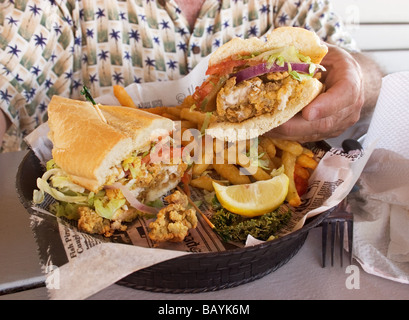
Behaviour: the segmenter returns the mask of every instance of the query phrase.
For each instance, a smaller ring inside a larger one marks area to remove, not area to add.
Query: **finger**
[[[299,140],[304,136],[310,136],[315,132],[314,125],[318,123],[318,121],[308,121],[303,118],[300,114],[296,114],[293,118],[276,128],[266,133],[266,135],[274,138],[283,138],[291,140]]]
[[[363,106],[356,105],[362,94],[362,84],[360,79],[353,80],[352,78],[347,81],[339,80],[325,91],[319,95],[307,106],[302,110],[302,116],[307,120],[316,120],[328,117],[341,111],[343,108],[355,105],[359,109]]]
[[[298,114],[287,122],[265,134],[265,135],[277,138],[282,138],[300,141],[300,142],[315,141],[337,136],[346,130],[350,126],[354,124],[359,118],[359,113],[354,112],[354,107],[350,106],[341,110],[337,113],[325,118],[311,121],[306,120],[299,114]]]

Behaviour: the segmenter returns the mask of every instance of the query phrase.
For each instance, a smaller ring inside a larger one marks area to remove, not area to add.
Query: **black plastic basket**
[[[285,264],[297,253],[304,243],[309,231],[321,223],[331,210],[329,210],[308,220],[302,228],[286,236],[254,246],[214,253],[199,253],[191,254],[172,259],[135,272],[118,281],[118,284],[137,289],[157,292],[180,293],[190,293],[219,290],[236,286],[258,279],[276,270]],[[36,179],[42,175],[44,170],[34,152],[29,151],[19,166],[16,178],[16,188],[20,200],[29,213],[33,213],[32,204],[33,191],[36,187]]]

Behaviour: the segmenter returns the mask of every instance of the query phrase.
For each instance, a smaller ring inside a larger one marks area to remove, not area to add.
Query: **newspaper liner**
[[[191,230],[183,242],[177,243],[161,243],[156,248],[147,235],[150,221],[140,217],[128,226],[127,231],[118,233],[108,239],[101,236],[91,235],[78,231],[74,222],[58,218],[45,210],[53,199],[46,196],[46,201],[39,207],[32,207],[39,215],[31,215],[31,223],[39,248],[39,252],[47,278],[46,283],[51,299],[84,299],[134,272],[166,260],[193,253],[216,252],[224,251],[243,244],[227,244],[221,241],[198,213],[198,227]],[[302,198],[302,204],[295,211],[292,207],[292,219],[277,235],[281,237],[302,228],[307,219],[332,208],[348,195],[359,177],[373,149],[373,145],[360,152],[347,153],[335,148],[323,148],[323,144],[310,145],[319,162],[318,166],[311,176],[308,191]],[[139,107],[145,108],[163,105],[170,106],[180,104],[187,95],[191,94],[196,86],[202,84],[207,66],[206,58],[187,76],[179,80],[159,83],[134,84],[127,87],[127,91]],[[26,140],[43,165],[51,157],[52,144],[46,137],[49,129],[46,122],[28,136]],[[96,98],[97,102],[104,104],[120,105],[113,95]],[[192,187],[192,200],[203,200],[204,193]],[[212,213],[211,208],[202,201],[201,211],[210,217]],[[258,245],[261,241],[249,236],[245,246]]]

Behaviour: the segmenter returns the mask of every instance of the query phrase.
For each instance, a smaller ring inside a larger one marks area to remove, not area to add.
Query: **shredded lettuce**
[[[81,217],[79,215],[78,208],[83,205],[70,203],[62,202],[54,202],[50,207],[50,211],[52,211],[58,217],[64,217],[70,220],[77,220]]]
[[[270,173],[271,176],[274,177],[282,174],[283,172],[284,174],[284,165],[281,165],[279,168],[275,169],[273,169]]]
[[[206,130],[208,127],[210,123],[211,118],[213,114],[212,112],[206,112],[206,114],[203,124],[201,128],[201,134],[204,135]]]
[[[49,194],[55,199],[58,201],[61,201],[71,203],[84,204],[86,205],[88,201],[88,197],[83,195],[71,196],[67,195],[60,191],[50,186],[49,184],[46,180],[42,178],[38,178],[37,181],[37,188],[38,186],[40,192],[45,193],[45,192]],[[36,198],[36,200],[43,198],[43,195],[41,198],[38,193],[32,198]]]
[[[103,189],[96,193],[92,192],[81,186],[72,182],[68,174],[60,168],[58,166],[53,159],[46,163],[46,171],[41,178],[37,179],[37,189],[33,191],[33,203],[40,204],[44,202],[46,192],[58,202],[52,204],[50,208],[57,216],[66,217],[69,219],[79,219],[78,208],[81,206],[88,207],[104,218],[111,220],[116,212],[125,205],[127,200],[124,198],[108,200],[105,189]],[[144,157],[135,151],[122,161],[120,169],[122,173],[117,178],[122,178],[128,187],[135,183],[137,177],[142,174],[141,166],[143,168],[142,159]],[[152,145],[151,150],[147,150],[144,155],[148,154],[156,145]],[[125,176],[129,170],[129,176]]]
[[[126,199],[114,199],[110,200],[107,204],[103,204],[102,200],[98,199],[94,200],[95,211],[102,217],[111,220],[115,212],[122,207],[126,203]]]
[[[162,199],[159,198],[153,201],[147,202],[146,205],[151,207],[158,208],[162,208],[164,207],[164,203],[163,203]]]
[[[269,169],[268,166],[269,164],[267,160],[263,160],[262,157],[266,154],[264,153],[259,154],[258,151],[258,142],[250,143],[250,147],[248,152],[246,152],[246,156],[249,158],[251,167],[260,167],[267,170]]]
[[[46,166],[48,169],[41,178],[37,178],[37,185],[38,189],[33,190],[33,203],[40,204],[45,200],[45,192],[52,196],[57,201],[50,206],[49,210],[56,214],[57,217],[65,217],[69,219],[79,219],[78,207],[83,206],[94,207],[94,203],[96,199],[102,199],[105,195],[105,191],[102,190],[97,193],[91,192],[86,192],[86,189],[70,181],[69,177],[55,164],[54,160],[50,160]]]
[[[47,171],[53,169],[57,169],[59,168],[57,164],[55,163],[54,159],[49,160],[46,164],[46,169]]]
[[[312,77],[310,74],[306,74],[300,73],[296,71],[293,70],[289,72],[289,75],[293,77],[296,80],[300,81],[300,82],[306,79],[308,79]]]
[[[53,187],[55,187],[61,190],[62,189],[69,191],[69,190],[74,192],[83,193],[85,192],[85,188],[78,185],[72,182],[71,181],[67,176],[57,176],[55,175],[50,178]]]
[[[313,77],[317,68],[325,72],[325,68],[323,66],[315,64],[311,62],[311,58],[300,53],[298,51],[294,46],[289,46],[283,48],[275,49],[265,52],[259,55],[251,60],[262,60],[267,62],[267,67],[271,67],[274,63],[282,67],[286,63],[288,63],[288,71],[291,76],[295,79],[299,81],[309,78]],[[309,63],[309,74],[305,74],[292,70],[290,63]]]
[[[290,62],[294,63],[303,62],[310,63],[310,58],[303,55],[299,53],[297,49],[293,46],[287,46],[289,47],[280,48],[267,51],[253,58],[255,60],[263,60],[272,65],[276,62],[278,65],[282,65],[286,62]]]

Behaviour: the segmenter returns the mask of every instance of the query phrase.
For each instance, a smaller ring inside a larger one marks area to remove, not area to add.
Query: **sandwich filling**
[[[236,77],[231,77],[217,95],[217,113],[220,119],[230,122],[240,122],[272,111],[275,109],[284,110],[289,99],[292,95],[296,95],[300,88],[299,81],[288,75],[288,72],[281,72],[277,73],[269,73],[259,77],[255,77],[236,84]]]
[[[321,70],[326,70],[320,65],[312,63],[310,58],[299,53],[294,47],[290,46],[259,53],[234,55],[211,67],[207,70],[208,78],[196,91],[193,95],[193,102],[204,111],[215,111],[218,121],[239,123],[248,119],[272,112],[277,109],[283,111],[292,97],[297,97],[303,86],[303,82],[313,78],[319,78]]]
[[[46,171],[42,177],[37,179],[37,186],[40,190],[34,190],[34,203],[40,204],[44,201],[45,193],[49,194],[57,201],[51,205],[51,211],[60,217],[78,220],[78,228],[83,231],[94,234],[103,234],[108,237],[116,230],[123,230],[127,228],[121,222],[130,222],[140,215],[145,214],[156,214],[163,203],[156,199],[166,190],[174,187],[181,179],[187,168],[187,164],[182,161],[172,161],[168,156],[167,161],[157,161],[151,156],[156,146],[152,146],[148,151],[142,152],[135,151],[130,154],[122,161],[111,168],[110,173],[105,182],[97,192],[90,191],[80,185],[73,182],[68,174],[57,165],[53,159],[47,163]]]

